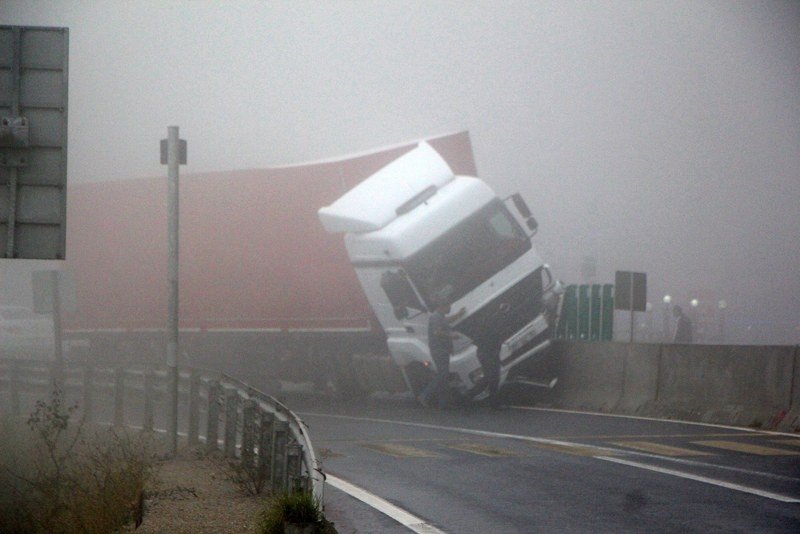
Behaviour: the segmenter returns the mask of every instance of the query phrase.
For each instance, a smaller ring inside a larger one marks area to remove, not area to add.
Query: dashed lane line
[[[493,457],[519,457],[523,455],[514,451],[498,448],[481,443],[471,442],[447,444],[445,446],[448,448],[465,452],[482,456]]]
[[[800,455],[800,450],[795,450],[781,449],[773,447],[768,447],[755,444],[731,441],[717,440],[704,440],[702,441],[694,441],[691,443],[703,446],[708,447],[750,454],[764,456],[795,456]]]
[[[711,454],[703,451],[688,449],[657,443],[645,441],[616,441],[611,443],[618,446],[651,453],[662,456],[676,457],[689,456],[707,456]]]
[[[359,443],[360,446],[371,450],[397,458],[438,458],[442,456],[431,451],[396,443]]]
[[[779,444],[790,446],[800,447],[800,439],[792,438],[775,439],[769,440],[774,443]]]

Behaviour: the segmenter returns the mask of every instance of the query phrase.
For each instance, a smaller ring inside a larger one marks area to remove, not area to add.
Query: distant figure
[[[430,405],[432,397],[436,396],[439,408],[446,408],[449,403],[449,394],[447,384],[449,373],[450,356],[453,352],[453,339],[457,337],[456,333],[451,330],[450,323],[454,322],[465,314],[463,307],[459,312],[451,316],[446,315],[452,310],[449,301],[443,298],[437,298],[434,311],[430,316],[428,326],[428,340],[430,353],[436,368],[436,373],[434,377],[416,399],[425,407]]]
[[[686,314],[684,314],[681,307],[676,305],[673,308],[672,312],[677,321],[674,339],[674,343],[680,343],[687,344],[692,343],[692,326],[691,322]]]

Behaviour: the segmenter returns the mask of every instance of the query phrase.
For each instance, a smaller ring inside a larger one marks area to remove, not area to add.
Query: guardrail
[[[190,446],[198,446],[203,442],[207,451],[221,449],[226,457],[237,459],[242,467],[255,470],[275,491],[303,489],[310,492],[322,503],[325,476],[317,459],[305,423],[280,401],[224,374],[204,369],[188,368],[179,372],[179,425]],[[69,362],[63,367],[50,362],[6,359],[0,359],[0,411],[16,416],[23,414],[58,384],[70,404],[77,403],[78,415],[85,421],[137,428],[147,431],[162,431],[168,425],[159,421],[167,412],[167,368],[120,367],[97,365],[90,362]]]

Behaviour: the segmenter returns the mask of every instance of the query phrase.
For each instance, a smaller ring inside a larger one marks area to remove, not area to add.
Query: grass
[[[316,498],[309,492],[300,491],[300,492],[278,494],[269,499],[258,519],[256,532],[260,534],[288,534],[288,530],[293,529],[297,532],[310,532],[324,534],[333,534],[337,532],[332,523],[328,522],[325,518],[320,505]]]

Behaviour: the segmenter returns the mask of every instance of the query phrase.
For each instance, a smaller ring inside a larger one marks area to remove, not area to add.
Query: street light
[[[718,301],[719,317],[719,329],[720,343],[723,344],[725,343],[725,331],[724,333],[725,325],[725,319],[726,309],[728,305],[725,299]]]
[[[664,304],[663,323],[663,340],[665,343],[670,341],[670,316],[669,318],[670,305],[672,298],[668,293],[662,299]]]
[[[690,302],[692,309],[692,315],[691,319],[692,325],[694,331],[693,340],[695,342],[699,342],[700,335],[700,330],[698,322],[698,307],[700,303],[698,299],[694,298]]]

